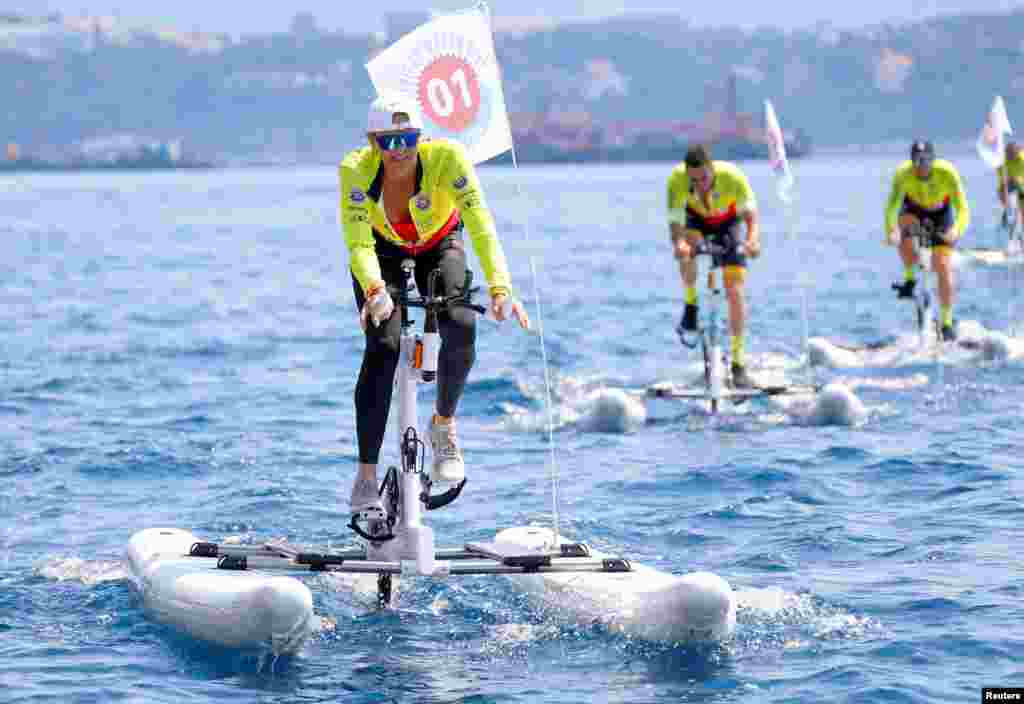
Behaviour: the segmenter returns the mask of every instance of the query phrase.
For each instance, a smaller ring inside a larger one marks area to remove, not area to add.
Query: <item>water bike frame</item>
[[[372,510],[353,515],[348,527],[374,546],[400,539],[397,552],[405,556],[433,552],[433,537],[430,529],[422,524],[422,510],[433,510],[448,505],[457,498],[465,485],[465,479],[441,494],[430,494],[432,484],[425,468],[425,445],[417,430],[417,394],[419,382],[433,383],[437,376],[437,366],[441,342],[438,324],[438,314],[457,308],[464,308],[482,315],[487,309],[471,301],[478,288],[472,287],[472,271],[467,269],[462,288],[451,295],[444,295],[440,271],[436,269],[429,273],[427,295],[416,296],[415,263],[411,258],[401,263],[402,286],[389,288],[399,314],[401,327],[399,361],[397,366],[398,404],[396,427],[401,468],[389,467],[379,488],[379,494],[384,504],[384,513]],[[414,331],[415,320],[409,315],[412,308],[422,309],[425,314],[422,335]],[[423,551],[416,548],[422,541]]]
[[[911,238],[917,263],[916,268],[924,274],[924,280],[915,288],[913,297],[916,328],[920,345],[926,349],[932,341],[941,342],[941,333],[940,322],[935,315],[932,292],[930,291],[932,270],[931,266],[932,238],[935,232],[929,221],[927,228],[919,222],[908,228],[905,237]],[[900,284],[892,284],[894,290],[899,289]]]
[[[391,602],[393,574],[445,577],[451,574],[511,574],[529,572],[585,571],[622,572],[631,570],[629,561],[621,558],[591,558],[588,546],[577,543],[561,543],[541,552],[495,543],[471,543],[457,549],[436,549],[432,528],[422,522],[423,512],[444,507],[458,498],[466,483],[465,479],[441,494],[430,494],[432,484],[425,466],[426,447],[417,430],[417,390],[419,382],[435,382],[440,344],[438,314],[461,307],[482,315],[487,308],[473,303],[472,271],[467,270],[461,291],[445,296],[439,270],[429,273],[427,295],[416,297],[415,261],[406,259],[402,262],[403,286],[391,290],[401,322],[400,352],[397,373],[399,411],[397,421],[401,468],[389,467],[378,491],[385,507],[384,513],[366,512],[354,515],[348,526],[366,541],[366,549],[331,555],[298,553],[267,555],[266,551],[245,552],[243,570],[255,556],[262,567],[273,566],[354,573],[375,573],[378,577],[378,599],[383,606]],[[409,313],[412,308],[424,309],[425,315],[422,335],[416,333]],[[230,556],[222,567],[238,569],[239,561]],[[221,546],[222,554],[238,555],[233,549]]]
[[[1016,191],[1009,191],[1007,199],[1007,204],[1004,210],[1003,227],[1007,234],[1007,242],[1006,251],[1008,256],[1018,255],[1024,252],[1024,228],[1020,222],[1019,203],[1020,194]],[[1013,246],[1016,241],[1016,247]]]
[[[734,242],[721,245],[703,240],[695,247],[692,256],[697,261],[699,257],[708,257],[710,262],[706,277],[709,303],[705,308],[706,313],[698,319],[698,329],[692,333],[684,330],[680,326],[677,330],[681,343],[689,349],[701,348],[704,365],[704,382],[706,395],[710,403],[712,413],[717,413],[727,383],[726,372],[726,357],[722,344],[723,337],[721,307],[722,291],[718,283],[717,270],[721,268],[721,260],[729,251],[737,246]]]

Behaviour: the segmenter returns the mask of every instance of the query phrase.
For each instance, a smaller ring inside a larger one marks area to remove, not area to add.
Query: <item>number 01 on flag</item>
[[[474,163],[479,163],[512,149],[512,138],[486,6],[482,4],[466,11],[437,17],[404,36],[369,62],[367,68],[377,93],[383,95],[400,95],[417,103],[423,120],[424,131],[428,136],[447,138],[462,143]]]

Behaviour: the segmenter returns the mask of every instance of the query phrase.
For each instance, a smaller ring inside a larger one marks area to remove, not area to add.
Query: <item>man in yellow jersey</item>
[[[888,245],[899,246],[900,256],[904,266],[904,282],[894,286],[900,298],[913,298],[916,281],[916,267],[919,263],[913,240],[914,233],[921,227],[927,233],[932,250],[932,266],[938,277],[942,338],[947,341],[957,339],[953,321],[954,289],[951,256],[953,248],[968,226],[970,216],[967,198],[956,168],[947,160],[936,160],[932,142],[918,140],[912,144],[909,161],[902,162],[895,173],[885,211],[885,224]]]
[[[501,322],[511,313],[525,329],[530,325],[525,310],[513,297],[505,256],[473,166],[460,145],[446,140],[421,140],[421,123],[416,103],[382,96],[371,105],[367,124],[368,145],[347,155],[340,166],[341,216],[357,305],[367,341],[355,393],[356,422],[359,450],[359,467],[350,502],[351,512],[384,511],[377,489],[377,463],[388,417],[400,346],[400,321],[387,287],[403,284],[400,265],[404,259],[415,259],[415,275],[419,291],[426,291],[429,272],[439,268],[446,296],[460,291],[467,266],[463,230],[467,230],[489,286],[492,315]],[[475,315],[466,309],[455,309],[438,315],[441,344],[438,367],[436,412],[431,423],[430,439],[434,458],[432,473],[435,481],[460,482],[465,476],[464,459],[456,438],[454,415],[475,357]]]
[[[1016,194],[1017,202],[1017,215],[1018,221],[1022,216],[1021,211],[1024,204],[1024,153],[1014,141],[1006,144],[1004,164],[997,170],[998,188],[998,196],[1004,207],[1003,222],[1004,226],[1009,226],[1007,208],[1010,202],[1010,198]]]
[[[727,251],[714,259],[722,268],[729,309],[731,344],[731,374],[733,387],[746,388],[754,386],[745,366],[744,333],[746,310],[743,286],[745,280],[746,258],[760,256],[760,236],[756,198],[744,174],[732,163],[712,160],[707,147],[698,146],[688,149],[683,163],[674,168],[668,180],[668,209],[671,240],[685,290],[685,306],[679,330],[696,331],[698,318],[697,266],[692,254],[695,247],[706,237],[713,243],[725,247]],[[746,240],[740,241],[740,220],[746,224]]]

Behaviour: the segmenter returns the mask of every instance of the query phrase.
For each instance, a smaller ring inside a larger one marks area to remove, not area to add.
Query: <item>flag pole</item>
[[[777,177],[776,191],[779,198],[784,204],[787,242],[791,244],[796,240],[796,211],[793,187],[794,181],[785,152],[784,137],[771,101],[766,99],[765,106],[766,129],[772,165]],[[801,354],[801,361],[808,384],[813,388],[816,381],[813,368],[810,363],[809,347],[808,290],[811,282],[809,274],[802,268],[798,277],[801,299],[801,325],[802,329]]]
[[[528,203],[526,203],[521,181],[518,177],[518,161],[514,137],[511,137],[511,154],[514,171],[516,175],[515,182],[518,199],[525,206],[520,209],[522,216],[522,227],[526,237],[531,272],[539,342],[542,360],[545,391],[546,421],[546,430],[550,471],[552,526],[555,546],[560,539],[559,512],[559,486],[560,474],[556,458],[554,438],[554,416],[549,362],[546,347],[543,312],[539,290],[539,279],[535,253],[528,214]],[[484,14],[493,36],[490,8],[484,0],[480,0],[477,5]],[[500,62],[498,66],[500,76]]]
[[[1002,96],[997,94],[987,115],[985,124],[976,142],[976,147],[979,157],[990,167],[997,172],[1006,165],[1005,152],[1005,136],[1013,134]],[[1008,285],[1016,291],[1021,263],[1009,261],[1016,222],[1008,228],[1008,237],[1005,250],[1008,259],[1007,266]],[[1016,327],[1016,295],[1007,298],[1008,331],[1013,335]],[[1006,222],[1007,214],[1011,210],[1008,199],[1015,196],[1009,192],[1008,184],[1004,184],[1007,190],[1007,201],[1001,209],[1002,221]],[[1010,178],[1007,170],[1006,179]]]

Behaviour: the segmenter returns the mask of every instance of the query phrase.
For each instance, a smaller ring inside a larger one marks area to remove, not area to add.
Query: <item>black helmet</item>
[[[697,145],[689,148],[686,153],[684,161],[687,167],[692,168],[700,168],[706,166],[711,163],[710,149],[705,145]]]
[[[924,140],[915,140],[912,144],[910,151],[910,157],[912,161],[922,157],[928,159],[933,160],[935,157],[934,147],[932,142]]]

